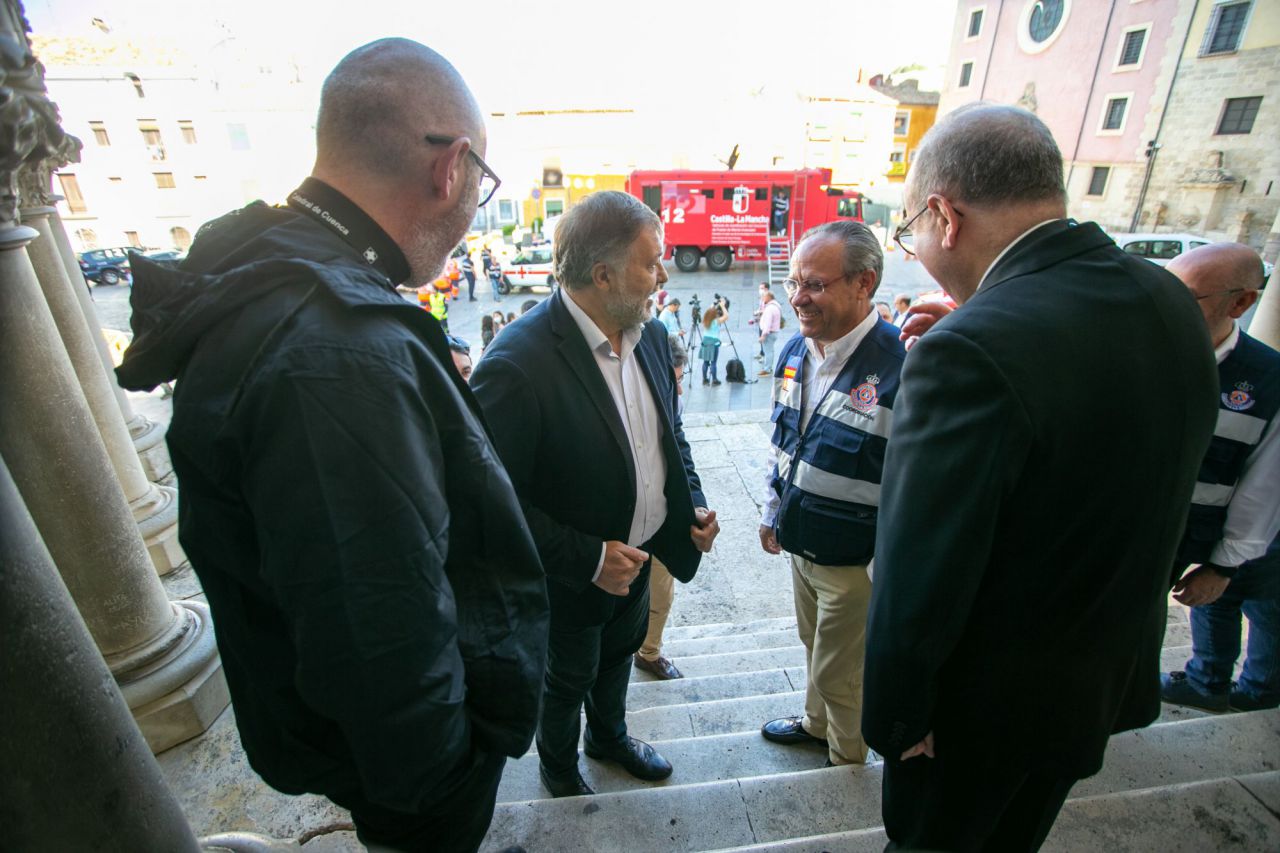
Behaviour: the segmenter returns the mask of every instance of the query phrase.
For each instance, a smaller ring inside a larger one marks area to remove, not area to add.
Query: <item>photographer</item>
[[[718,356],[721,344],[721,333],[728,321],[727,301],[716,294],[714,304],[702,315],[702,341],[700,349],[700,357],[702,361],[702,385],[721,385],[718,375]]]

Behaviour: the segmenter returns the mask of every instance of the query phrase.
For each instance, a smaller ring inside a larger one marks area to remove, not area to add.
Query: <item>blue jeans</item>
[[[764,361],[763,368],[772,372],[775,370],[775,340],[777,336],[777,332],[772,332],[765,335],[761,345]]]
[[[711,358],[702,360],[702,379],[708,382],[708,373],[710,380],[718,380],[718,355],[721,344],[720,340],[704,338],[702,346],[704,350],[709,346],[711,347]]]
[[[1206,694],[1225,694],[1230,692],[1233,669],[1241,650],[1241,615],[1249,619],[1250,629],[1246,659],[1236,689],[1252,699],[1265,703],[1280,700],[1280,552],[1275,552],[1241,566],[1221,597],[1212,604],[1192,608],[1190,618],[1194,654],[1184,669],[1193,687]]]

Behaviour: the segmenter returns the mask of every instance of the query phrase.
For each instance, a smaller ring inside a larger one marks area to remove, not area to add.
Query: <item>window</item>
[[[104,122],[100,121],[90,121],[89,125],[93,134],[96,144],[101,147],[106,147],[110,145],[110,140]]]
[[[136,96],[141,99],[146,97],[140,77],[134,73],[130,72],[125,72],[123,76],[131,82],[134,88]]]
[[[1250,134],[1261,103],[1262,97],[1258,97],[1234,98],[1225,100],[1222,113],[1216,133],[1220,135],[1237,134]]]
[[[768,192],[766,188],[756,188],[755,191],[755,197],[754,195],[756,201],[762,201],[766,200],[768,196]]]
[[[1118,68],[1140,67],[1144,51],[1147,28],[1130,30],[1126,32],[1122,41],[1118,60],[1116,64]]]
[[[509,199],[500,199],[498,202],[498,214],[499,220],[506,222],[514,221],[516,217],[514,201]]]
[[[1246,24],[1251,2],[1234,2],[1232,3],[1221,3],[1214,7],[1199,53],[1200,56],[1230,53],[1237,51]]]
[[[178,124],[183,140],[184,144],[197,144],[197,139],[196,132],[192,121],[186,120],[179,120]]]
[[[1108,97],[1104,113],[1101,131],[1123,131],[1127,111],[1128,97]]]
[[[973,67],[973,61],[962,63],[960,70],[960,74],[958,88],[964,88],[970,85]]]
[[[154,176],[157,188],[164,189],[176,188],[173,174],[164,172],[156,172]]]
[[[734,189],[730,187],[726,187],[722,189],[721,200],[726,201],[732,201],[734,193]]]
[[[714,191],[710,189],[704,189],[699,192],[707,199],[710,200],[714,199]]]
[[[98,248],[98,237],[95,230],[91,228],[85,228],[76,230],[75,235],[83,250],[87,251]]]
[[[179,251],[185,251],[190,248],[192,241],[190,233],[186,228],[179,226],[175,226],[170,229],[170,235],[172,243]]]
[[[80,189],[76,175],[72,174],[58,174],[58,179],[69,210],[73,213],[82,213],[87,211],[87,206]]]
[[[143,248],[143,245],[140,239],[138,232],[134,231],[125,231],[124,233],[126,240],[130,246],[139,249]]]
[[[811,141],[830,141],[831,137],[831,133],[829,127],[824,124],[814,124],[811,127],[808,139]]]
[[[162,145],[162,140],[159,128],[155,120],[139,120],[138,123],[139,130],[143,137],[144,144],[148,146],[157,146]]]
[[[984,14],[984,8],[979,8],[971,11],[970,14],[967,35],[968,38],[975,38],[980,36]]]
[[[905,111],[900,111],[895,114],[893,132],[893,136],[905,136],[908,134],[910,119],[910,113]]]
[[[564,211],[564,201],[557,199],[547,199],[545,202],[545,212],[548,219],[553,217],[562,215]]]
[[[1150,241],[1134,241],[1123,246],[1123,251],[1129,254],[1147,258],[1150,255],[1151,247]]]
[[[240,123],[227,124],[230,143],[231,150],[243,151],[251,148],[246,126]]]
[[[1110,167],[1104,166],[1094,166],[1092,171],[1086,196],[1102,196],[1105,192],[1109,177]]]
[[[119,184],[123,182],[123,178],[119,176],[109,176],[108,181],[113,184]]]
[[[895,163],[900,163],[904,162],[904,158],[905,152],[901,150],[896,150],[890,153],[890,162]]]

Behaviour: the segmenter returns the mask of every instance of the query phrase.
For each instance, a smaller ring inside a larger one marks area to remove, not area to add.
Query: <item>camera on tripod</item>
[[[696,326],[701,322],[702,316],[701,306],[699,296],[695,293],[689,299],[692,324]]]

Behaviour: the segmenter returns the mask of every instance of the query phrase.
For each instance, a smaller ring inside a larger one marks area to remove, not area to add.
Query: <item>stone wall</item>
[[[1280,206],[1280,145],[1276,144],[1280,123],[1280,46],[1269,46],[1226,56],[1184,59],[1170,99],[1160,142],[1162,146],[1152,176],[1139,230],[1190,231],[1219,239],[1238,240],[1261,251]],[[1216,135],[1216,131],[1226,98],[1262,96],[1261,107],[1250,134]]]

